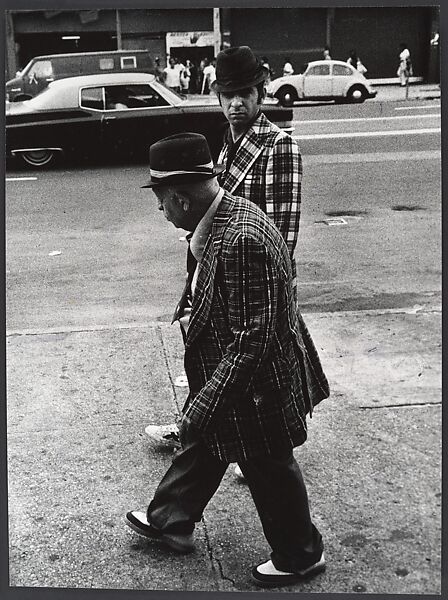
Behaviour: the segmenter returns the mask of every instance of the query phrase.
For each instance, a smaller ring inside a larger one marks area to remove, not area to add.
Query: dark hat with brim
[[[269,70],[261,64],[252,51],[247,45],[225,49],[219,53],[216,60],[216,79],[211,85],[212,90],[217,93],[228,92],[232,92],[255,86],[265,80],[269,74]]]
[[[150,173],[150,180],[143,188],[191,183],[209,179],[218,175],[225,169],[224,165],[214,165],[206,138],[202,134],[192,133],[180,133],[165,138],[151,145],[149,151]]]

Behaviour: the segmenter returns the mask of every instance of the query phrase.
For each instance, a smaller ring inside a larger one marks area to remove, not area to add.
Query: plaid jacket
[[[183,411],[201,432],[209,449],[222,460],[230,462],[252,456],[286,450],[303,443],[306,438],[306,415],[313,406],[329,395],[328,384],[312,341],[296,306],[293,292],[291,263],[287,248],[278,230],[259,208],[251,202],[225,193],[213,220],[212,229],[200,261],[189,326],[185,341],[185,367],[190,389]]]
[[[243,197],[255,203],[272,219],[280,231],[287,245],[293,264],[293,275],[295,276],[295,263],[293,256],[297,241],[299,229],[301,195],[302,163],[300,151],[296,142],[276,125],[271,123],[262,112],[245,135],[240,145],[228,171],[223,172],[219,180],[222,187],[231,194]],[[227,160],[228,144],[225,144],[219,155],[218,163],[225,164]]]

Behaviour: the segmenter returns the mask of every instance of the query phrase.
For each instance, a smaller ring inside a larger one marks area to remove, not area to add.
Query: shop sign
[[[214,31],[197,31],[195,32],[168,32],[166,35],[166,43],[168,48],[173,47],[199,47],[214,46]]]

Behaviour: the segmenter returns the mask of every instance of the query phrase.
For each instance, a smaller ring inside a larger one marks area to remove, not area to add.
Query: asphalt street
[[[151,191],[139,189],[148,176],[146,164],[63,166],[49,171],[8,170],[6,186],[6,262],[10,580],[11,586],[224,591],[255,591],[247,576],[251,566],[269,555],[246,486],[235,481],[230,470],[197,529],[197,553],[179,558],[125,531],[124,512],[144,506],[169,463],[171,453],[152,447],[143,432],[146,422],[169,423],[175,418],[187,391],[174,383],[182,368],[182,346],[178,330],[169,323],[184,280],[185,233],[164,220]],[[283,591],[440,594],[441,244],[441,164],[440,99],[416,99],[366,103],[354,106],[323,104],[294,107],[294,135],[302,149],[304,169],[301,227],[296,255],[302,309],[321,354],[334,393],[313,415],[308,442],[296,452],[309,488],[313,516],[325,539],[328,570],[314,581]]]

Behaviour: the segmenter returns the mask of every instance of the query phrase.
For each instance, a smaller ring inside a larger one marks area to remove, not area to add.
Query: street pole
[[[119,9],[116,9],[116,24],[117,44],[117,50],[122,50],[122,41],[121,22],[121,18],[120,14]]]
[[[214,42],[214,56],[215,58],[221,49],[221,33],[220,12],[220,8],[213,8],[213,20]]]

